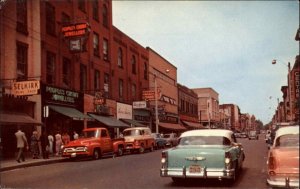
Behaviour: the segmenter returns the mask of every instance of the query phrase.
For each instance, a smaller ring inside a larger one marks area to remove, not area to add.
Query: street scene
[[[121,189],[126,188],[252,188],[262,189],[277,188],[299,188],[299,83],[299,61],[300,35],[299,16],[300,4],[298,0],[290,1],[125,1],[101,0],[0,0],[0,188],[78,188],[82,189],[105,188]]]

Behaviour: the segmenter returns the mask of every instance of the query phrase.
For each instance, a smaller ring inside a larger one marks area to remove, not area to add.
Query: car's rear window
[[[277,138],[276,141],[275,146],[277,147],[281,146],[279,147],[299,147],[299,134],[286,134],[288,135],[283,135]]]
[[[186,137],[180,138],[179,145],[230,145],[231,143],[231,142],[228,138],[221,136],[188,136],[190,137]]]

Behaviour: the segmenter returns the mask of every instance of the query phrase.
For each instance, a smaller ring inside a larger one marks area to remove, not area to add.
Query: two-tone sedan
[[[186,178],[210,178],[225,179],[231,183],[235,180],[237,175],[243,164],[245,157],[243,148],[241,144],[237,142],[233,132],[228,130],[216,129],[207,129],[203,130],[193,130],[182,133],[179,138],[179,142],[176,147],[163,151],[161,160],[162,166],[160,170],[161,177],[171,177],[174,182],[178,182],[183,180]]]
[[[299,188],[299,125],[295,126],[287,126],[277,129],[274,141],[269,151],[267,165],[268,172],[267,179],[267,183],[272,187],[295,188]]]

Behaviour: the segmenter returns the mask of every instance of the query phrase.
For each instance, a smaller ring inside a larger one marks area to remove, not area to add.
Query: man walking
[[[25,146],[28,150],[28,144],[27,139],[24,132],[21,131],[20,127],[19,125],[18,130],[15,134],[17,140],[17,144],[18,154],[16,161],[19,163],[21,162],[20,160],[22,157],[22,161],[25,161],[24,150]]]

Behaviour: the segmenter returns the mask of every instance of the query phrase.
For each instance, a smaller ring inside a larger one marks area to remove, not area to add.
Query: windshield
[[[228,138],[220,136],[188,136],[190,137],[186,137],[180,138],[179,145],[230,145],[231,143],[231,142]]]
[[[84,131],[83,135],[84,133],[84,138],[90,138],[95,137],[99,137],[99,131],[97,130],[95,131]]]
[[[136,136],[141,135],[141,134],[140,130],[127,130],[123,132],[123,135],[126,136]]]
[[[289,135],[284,135],[277,138],[276,141],[275,146],[277,147],[281,146],[279,147],[299,147],[299,134],[287,134]]]

